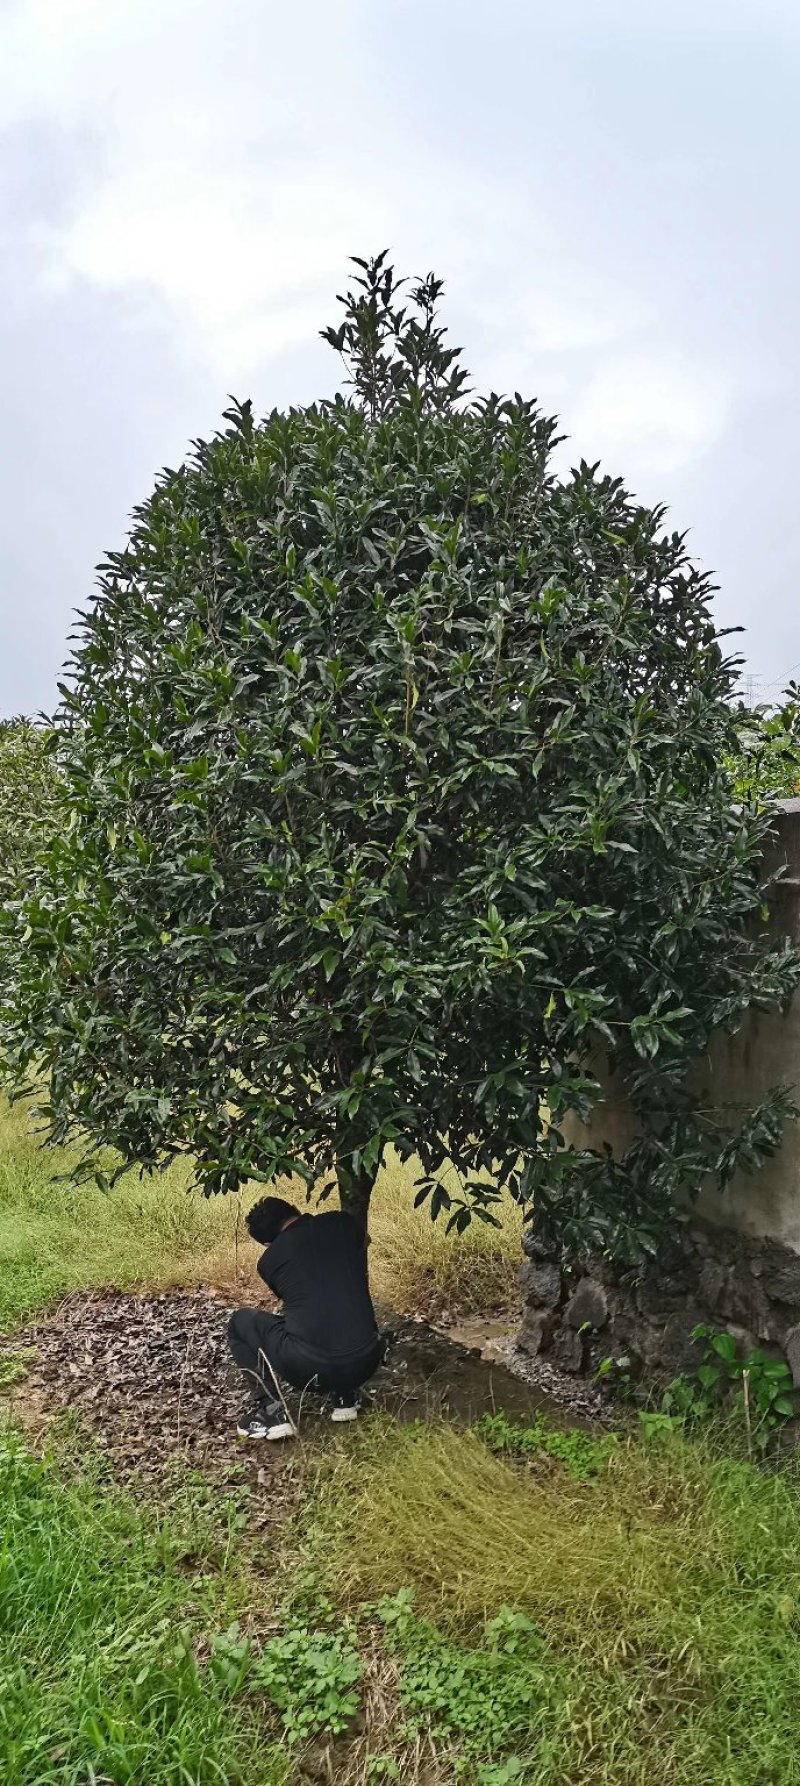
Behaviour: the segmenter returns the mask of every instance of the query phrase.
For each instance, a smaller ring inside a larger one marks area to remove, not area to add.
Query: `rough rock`
[[[552,1334],[554,1317],[551,1311],[527,1309],[515,1341],[517,1349],[527,1357],[534,1358],[542,1351],[547,1349]]]
[[[702,1361],[704,1342],[692,1338],[693,1330],[703,1321],[703,1311],[696,1307],[672,1313],[665,1325],[661,1337],[659,1362],[664,1374],[670,1377],[693,1372]]]
[[[603,1287],[592,1279],[587,1277],[580,1282],[567,1303],[564,1312],[564,1322],[573,1329],[588,1327],[594,1330],[604,1327],[608,1318],[608,1297]]]
[[[557,1264],[550,1262],[541,1262],[530,1258],[519,1270],[519,1283],[525,1300],[536,1307],[551,1308],[558,1304],[561,1294],[561,1273]]]
[[[523,1233],[522,1247],[526,1256],[540,1261],[553,1260],[555,1256],[551,1245],[542,1241],[529,1226]]]
[[[794,1258],[785,1256],[777,1268],[771,1261],[767,1263],[761,1277],[761,1285],[768,1298],[789,1307],[800,1309],[800,1256]]]
[[[728,1274],[724,1265],[714,1258],[705,1258],[700,1273],[698,1287],[698,1296],[703,1305],[713,1312],[721,1305],[728,1280]]]
[[[552,1355],[554,1360],[561,1369],[571,1372],[580,1372],[584,1361],[584,1344],[581,1334],[572,1327],[565,1325],[559,1328],[552,1341]]]
[[[784,1337],[783,1348],[789,1365],[791,1369],[795,1388],[800,1388],[800,1323],[797,1323],[787,1331]]]
[[[723,1298],[719,1306],[725,1324],[736,1324],[751,1330],[761,1338],[768,1337],[770,1310],[770,1304],[761,1284],[749,1271],[734,1268],[728,1274]]]
[[[586,1372],[597,1368],[598,1347],[606,1355],[631,1354],[642,1360],[644,1374],[665,1378],[696,1367],[701,1350],[690,1336],[694,1324],[728,1328],[737,1336],[742,1357],[760,1343],[784,1350],[800,1388],[800,1256],[779,1242],[709,1227],[679,1225],[657,1260],[632,1267],[604,1256],[576,1255],[559,1268],[552,1259],[531,1257],[521,1270],[520,1282],[526,1307],[523,1344],[534,1353],[553,1353],[565,1369]],[[580,1351],[560,1333],[579,1329],[602,1330],[602,1341],[587,1344],[586,1332]]]

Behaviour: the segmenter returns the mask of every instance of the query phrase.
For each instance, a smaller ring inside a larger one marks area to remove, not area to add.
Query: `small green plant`
[[[408,1588],[380,1601],[374,1611],[386,1630],[388,1648],[400,1662],[400,1693],[407,1720],[407,1734],[412,1737],[421,1731],[457,1743],[463,1755],[477,1760],[502,1761],[524,1736],[526,1748],[540,1741],[546,1726],[552,1737],[554,1714],[557,1723],[559,1704],[565,1700],[565,1675],[549,1659],[545,1642],[533,1623],[520,1612],[505,1606],[485,1627],[483,1645],[467,1649],[446,1638],[432,1622],[416,1615],[413,1590]],[[518,1757],[507,1757],[506,1771],[478,1775],[493,1786],[520,1775],[507,1770]]]
[[[476,1777],[477,1786],[513,1786],[513,1783],[521,1781],[526,1771],[526,1765],[519,1756],[510,1756],[501,1762],[479,1765]]]
[[[718,1405],[718,1401],[713,1392],[714,1382],[709,1381],[705,1365],[701,1365],[695,1374],[682,1373],[667,1386],[661,1398],[661,1413],[672,1418],[676,1425],[693,1420],[704,1420],[710,1417]]]
[[[762,1449],[766,1447],[774,1433],[795,1413],[792,1372],[786,1362],[758,1347],[742,1358],[738,1357],[735,1337],[727,1331],[716,1332],[702,1323],[693,1330],[693,1338],[706,1341],[705,1354],[696,1374],[699,1383],[710,1395],[723,1396],[728,1389],[736,1389],[734,1406],[744,1417],[749,1437]]]
[[[594,1381],[598,1385],[603,1385],[619,1400],[632,1400],[636,1392],[636,1388],[631,1367],[631,1359],[625,1355],[618,1357],[607,1355],[601,1360],[595,1373]]]
[[[34,1349],[28,1348],[0,1353],[0,1392],[13,1386],[25,1378],[31,1363],[36,1356]]]
[[[616,1441],[613,1434],[605,1434],[599,1440],[580,1430],[566,1431],[553,1427],[542,1414],[528,1425],[511,1421],[503,1411],[481,1416],[473,1428],[494,1453],[506,1453],[523,1457],[545,1455],[563,1465],[573,1480],[584,1481],[596,1476],[604,1466]]]
[[[735,1336],[727,1330],[715,1331],[704,1323],[693,1328],[692,1338],[706,1343],[702,1359],[694,1372],[681,1374],[665,1390],[658,1410],[645,1410],[639,1415],[646,1436],[653,1436],[663,1430],[706,1420],[729,1404],[744,1420],[749,1445],[764,1450],[780,1427],[795,1414],[792,1373],[785,1361],[757,1347],[743,1357],[739,1356]]]
[[[233,1697],[242,1686],[250,1670],[251,1658],[251,1646],[248,1640],[241,1636],[239,1624],[236,1620],[226,1631],[217,1635],[213,1641],[208,1667],[208,1672],[219,1689],[228,1697]]]
[[[389,1754],[373,1755],[367,1760],[367,1779],[372,1780],[379,1780],[400,1781],[402,1777],[400,1766],[396,1758]]]
[[[263,1688],[281,1713],[285,1731],[292,1741],[325,1731],[335,1735],[344,1732],[358,1709],[358,1685],[363,1674],[363,1664],[355,1645],[353,1625],[346,1620],[338,1630],[322,1625],[314,1626],[298,1620],[266,1644],[260,1656],[252,1662],[250,1681]]]

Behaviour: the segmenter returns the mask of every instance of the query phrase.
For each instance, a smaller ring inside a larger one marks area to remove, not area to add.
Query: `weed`
[[[493,1452],[526,1457],[544,1455],[563,1464],[573,1481],[585,1481],[597,1475],[604,1466],[616,1442],[614,1434],[606,1434],[598,1439],[580,1430],[565,1431],[555,1427],[541,1414],[530,1425],[512,1422],[502,1410],[492,1414],[485,1414],[474,1424],[474,1430]]]
[[[749,1439],[764,1450],[776,1431],[795,1414],[792,1373],[785,1360],[773,1356],[760,1348],[755,1348],[743,1358],[739,1357],[735,1337],[727,1331],[714,1332],[708,1326],[700,1325],[694,1329],[693,1338],[707,1341],[704,1357],[696,1372],[697,1381],[706,1393],[717,1396],[739,1385],[733,1407],[744,1418]]]
[[[245,1685],[262,1690],[282,1714],[283,1729],[291,1741],[321,1733],[342,1734],[359,1707],[357,1689],[364,1668],[354,1642],[354,1628],[347,1620],[339,1631],[327,1625],[314,1627],[295,1620],[256,1653],[248,1639],[242,1636],[238,1620],[214,1639],[208,1670],[210,1677],[230,1699]]]
[[[558,1694],[541,1721],[542,1737],[554,1745],[551,1763],[545,1746],[532,1763],[523,1740],[509,1739],[509,1753],[526,1764],[520,1777],[544,1786],[567,1780],[575,1786],[687,1786],[800,1786],[795,1714],[800,1594],[800,1474],[793,1464],[771,1474],[718,1450],[713,1436],[667,1431],[657,1446],[621,1436],[591,1483],[575,1482],[566,1469],[521,1472],[472,1433],[442,1425],[408,1431],[375,1420],[320,1470],[314,1513],[313,1548],[326,1584],[350,1609],[412,1588],[414,1617],[432,1626],[450,1648],[450,1659],[485,1647],[487,1625],[507,1606],[526,1616],[544,1644],[548,1670],[569,1681],[569,1719],[561,1723]]]
[[[529,1770],[520,1756],[511,1756],[499,1763],[491,1763],[478,1766],[475,1786],[514,1786],[514,1782],[520,1782]]]
[[[285,1731],[291,1740],[324,1731],[339,1735],[345,1730],[358,1709],[358,1686],[363,1674],[363,1664],[354,1643],[354,1627],[346,1620],[340,1630],[295,1624],[267,1643],[252,1669],[252,1682],[262,1687],[281,1712]]]
[[[375,1610],[386,1631],[389,1647],[400,1662],[400,1693],[411,1736],[423,1728],[436,1737],[455,1742],[465,1756],[490,1759],[501,1756],[523,1738],[528,1749],[536,1747],[547,1731],[550,1744],[565,1700],[565,1673],[552,1665],[538,1631],[524,1615],[504,1606],[486,1627],[482,1644],[468,1649],[443,1636],[433,1623],[416,1615],[413,1590],[405,1589],[380,1601]]]
[[[642,1411],[640,1418],[645,1432],[652,1436],[658,1431],[705,1421],[729,1410],[743,1423],[749,1451],[755,1448],[765,1452],[777,1432],[795,1413],[793,1377],[787,1363],[759,1348],[740,1358],[735,1336],[726,1330],[715,1331],[702,1323],[694,1329],[692,1338],[706,1342],[702,1359],[695,1372],[682,1374],[670,1383],[662,1395],[659,1409]]]
[[[632,1372],[631,1359],[625,1355],[620,1356],[606,1355],[599,1363],[594,1379],[596,1384],[603,1385],[618,1399],[624,1401],[632,1401],[636,1394],[636,1386]]]
[[[36,1355],[35,1350],[31,1348],[25,1348],[6,1352],[0,1353],[0,1391],[10,1388],[24,1379],[32,1362]]]

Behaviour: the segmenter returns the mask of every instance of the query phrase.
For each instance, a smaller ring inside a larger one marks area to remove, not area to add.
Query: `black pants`
[[[386,1340],[378,1334],[367,1350],[347,1357],[327,1359],[308,1350],[286,1332],[283,1318],[258,1308],[240,1308],[231,1315],[228,1326],[228,1343],[234,1360],[247,1375],[252,1388],[259,1386],[271,1401],[277,1396],[269,1365],[284,1382],[299,1390],[308,1388],[322,1393],[353,1394],[370,1379],[385,1357]]]

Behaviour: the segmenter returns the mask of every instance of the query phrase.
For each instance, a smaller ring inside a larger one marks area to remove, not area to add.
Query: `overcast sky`
[[[124,539],[129,509],[147,494],[159,466],[179,463],[191,438],[215,430],[228,392],[253,398],[257,412],[335,389],[338,362],[315,333],[334,318],[349,255],[390,246],[401,269],[446,277],[448,319],[478,385],[523,390],[560,415],[576,457],[599,458],[647,500],[666,500],[702,564],[719,575],[719,622],[747,626],[744,647],[757,694],[769,699],[800,666],[800,535],[795,444],[800,378],[798,183],[800,168],[800,0],[403,0],[41,0],[0,0],[0,378],[0,714],[52,708],[72,613],[91,589],[95,562]]]

